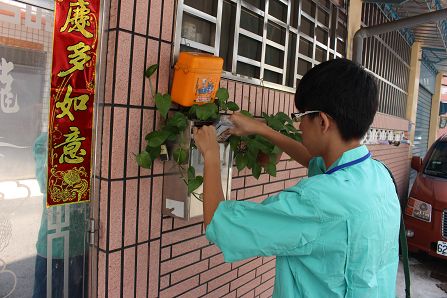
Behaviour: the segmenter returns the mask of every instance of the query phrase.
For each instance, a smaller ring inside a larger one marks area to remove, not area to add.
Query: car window
[[[428,175],[439,177],[447,178],[447,142],[439,142],[435,147],[426,166],[424,173]]]

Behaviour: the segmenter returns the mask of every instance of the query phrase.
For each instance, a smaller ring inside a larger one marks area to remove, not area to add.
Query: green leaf
[[[153,161],[159,157],[161,152],[161,146],[155,147],[146,146],[146,152],[148,152],[150,156],[150,157]]]
[[[177,147],[173,152],[173,157],[177,164],[184,164],[187,159],[187,151],[184,149],[180,147]]]
[[[219,88],[216,93],[216,97],[220,100],[224,100],[226,102],[229,97],[229,94],[227,89],[225,88]]]
[[[245,110],[242,110],[239,112],[245,116],[252,118],[253,118],[253,115],[249,112]]]
[[[259,164],[255,163],[252,168],[252,172],[253,178],[254,176],[257,180],[258,179],[261,173],[262,168],[261,167]]]
[[[236,111],[240,109],[240,107],[234,102],[227,102],[227,106],[229,110],[234,111]]]
[[[273,129],[277,131],[283,130],[285,127],[283,123],[278,119],[273,117],[269,117],[269,119],[267,119],[267,125]]]
[[[266,172],[270,175],[274,177],[276,177],[276,167],[275,160],[274,158],[272,163],[272,158],[270,159],[271,161],[264,167]]]
[[[187,119],[185,115],[183,113],[179,112],[175,112],[174,115],[167,120],[167,126],[170,127],[174,127],[178,129],[178,132],[180,132],[186,129],[187,125]]]
[[[248,161],[246,154],[238,154],[235,159],[236,163],[236,168],[237,166],[238,171],[240,171],[246,167],[247,167]]]
[[[274,146],[274,147],[271,153],[275,154],[275,155],[283,153],[282,152],[282,151],[278,146]]]
[[[209,120],[213,120],[218,118],[218,109],[216,104],[212,103],[207,103],[196,107],[196,115],[198,120],[205,120],[203,121]]]
[[[192,105],[189,109],[187,113],[188,113],[188,117],[191,119],[195,119],[197,117],[196,114],[197,109],[198,105],[194,104],[195,105]]]
[[[293,122],[291,118],[286,114],[282,112],[278,112],[274,117],[279,120],[283,123],[293,124]]]
[[[153,75],[158,68],[158,64],[154,64],[150,66],[146,69],[145,74],[146,77],[149,78]]]
[[[195,176],[195,168],[191,166],[189,166],[188,171],[188,179],[193,179]]]
[[[168,134],[167,141],[176,141],[180,133],[179,129],[177,127],[165,126],[162,130],[167,132]]]
[[[165,142],[169,135],[169,132],[165,130],[160,130],[162,131],[154,131],[148,134],[145,138],[147,141],[149,146],[152,147],[158,147],[162,145]]]
[[[155,96],[155,104],[157,109],[160,113],[163,118],[166,119],[167,115],[168,112],[171,106],[171,102],[172,102],[170,95],[168,94],[160,95],[162,94],[158,93]]]
[[[150,169],[152,165],[152,160],[149,153],[146,151],[144,151],[136,155],[136,160],[138,165],[144,168]]]
[[[241,138],[238,136],[232,135],[229,137],[229,141],[230,147],[232,151],[236,151],[240,142]]]
[[[188,188],[188,192],[189,194],[193,192],[195,190],[202,185],[203,181],[203,177],[201,176],[197,176],[192,179],[188,180],[187,186]]]
[[[220,110],[222,110],[226,111],[228,108],[225,100],[218,98],[217,101],[218,106]]]

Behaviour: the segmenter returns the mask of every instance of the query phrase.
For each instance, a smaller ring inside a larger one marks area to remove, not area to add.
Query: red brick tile
[[[136,293],[136,297],[142,297],[146,296],[147,290],[147,281],[148,259],[148,243],[144,243],[146,244],[138,245],[137,250],[137,272]]]
[[[243,188],[244,186],[244,178],[242,177],[237,177],[239,178],[232,179],[231,183],[232,189],[236,189]]]
[[[173,224],[173,218],[163,218],[162,221],[162,232],[166,232],[172,230]]]
[[[236,291],[232,291],[234,292],[231,292],[221,298],[235,298],[237,297],[236,293],[237,295]]]
[[[215,256],[214,256],[209,259],[210,263],[210,268],[212,268],[216,266],[224,263],[224,259],[223,254],[219,254]]]
[[[197,263],[191,265],[187,267],[176,271],[172,273],[171,274],[171,284],[175,284],[192,276],[197,275],[207,270],[208,268],[208,260],[204,260]]]
[[[205,294],[206,292],[206,285],[202,285],[187,292],[177,297],[180,298],[196,298],[201,296]]]
[[[126,123],[127,112],[125,108],[121,108],[115,107],[113,114],[113,121],[112,150],[111,155],[112,153],[111,166],[111,178],[122,178],[124,174],[124,162],[125,154],[124,149],[125,131],[126,131],[124,123]]]
[[[160,32],[161,12],[161,0],[151,0],[150,5],[150,10],[149,8],[150,13],[149,22],[149,35],[156,38],[159,38]]]
[[[163,11],[163,22],[161,38],[166,41],[171,41],[172,39],[173,18],[175,5],[174,4],[174,0],[166,0],[162,3],[164,4]]]
[[[117,26],[117,20],[118,4],[118,0],[112,0],[110,4],[109,15],[110,15],[109,20],[109,28],[112,29],[116,28]]]
[[[106,254],[100,251],[99,250],[98,261],[98,275],[97,279],[98,289],[98,297],[105,298],[107,292],[105,288],[105,282],[106,270],[109,270],[107,269],[105,264]]]
[[[221,252],[219,248],[215,245],[211,245],[202,249],[202,259],[209,258],[209,257],[220,253]]]
[[[262,283],[262,284],[255,288],[255,296],[258,296],[271,289],[273,289],[274,283],[274,278],[271,279],[267,281]]]
[[[99,205],[100,205],[99,232],[99,248],[104,250],[106,249],[107,231],[107,219],[108,197],[108,183],[101,180],[100,200]]]
[[[284,190],[284,181],[278,181],[280,182],[271,183],[264,185],[264,189],[263,193],[275,193]]]
[[[241,294],[241,291],[238,289],[236,292],[238,297],[245,298],[252,298],[256,297],[254,295],[254,291],[255,293],[254,289],[244,294]],[[243,296],[238,296],[241,295]]]
[[[169,76],[170,72],[171,60],[170,62],[171,56],[171,44],[161,43],[160,53],[159,72],[159,78],[158,91],[164,94],[168,92]]]
[[[225,284],[225,285],[211,292],[208,292],[207,295],[204,296],[204,298],[210,298],[221,297],[226,294],[228,294],[229,290],[229,284]]]
[[[260,294],[259,298],[268,298],[272,297],[273,291],[273,287]]]
[[[151,217],[150,238],[152,239],[160,237],[161,223],[161,215],[162,195],[161,197],[162,191],[162,177],[154,177],[153,180],[152,201],[151,212]]]
[[[242,191],[244,191],[244,198],[248,198],[258,196],[262,194],[263,194],[262,185],[258,185],[260,186],[249,187],[251,188],[246,188]],[[239,190],[238,192],[238,200],[239,198]]]
[[[195,276],[193,277],[173,286],[166,289],[160,292],[160,298],[165,298],[163,297],[169,298],[174,297],[183,293],[195,287],[199,284],[199,277]]]
[[[235,280],[237,277],[237,270],[234,270],[227,273],[223,274],[216,278],[208,282],[208,291],[212,291],[224,285],[225,284],[227,284],[233,280]]]
[[[235,98],[234,100],[242,110],[242,92],[244,84],[239,82],[236,82],[235,89]]]
[[[162,238],[162,246],[164,246],[192,238],[192,237],[201,235],[201,225],[193,225],[195,226],[188,227],[181,229],[165,233],[163,233]]]
[[[285,182],[285,186],[284,184],[285,189],[288,188],[295,186],[299,181],[301,179],[292,178],[294,179],[290,179],[286,181]]]
[[[148,13],[147,13],[149,8],[148,5],[148,0],[138,0],[140,1],[136,1],[135,24],[135,32],[141,34],[146,35],[147,21]]]
[[[118,38],[117,40],[118,44],[116,56],[116,60],[114,88],[115,92],[114,97],[114,103],[127,104],[127,99],[129,76],[130,47],[131,34],[120,31],[118,34]],[[121,122],[122,127],[126,127],[122,124],[126,122]]]
[[[125,246],[131,245],[136,243],[136,225],[137,203],[137,180],[128,180],[126,184],[126,188],[125,211],[125,219],[124,242]]]
[[[171,258],[171,246],[167,246],[169,247],[162,248],[161,251],[161,259],[159,260],[164,261]]]
[[[123,275],[123,296],[126,297],[130,297],[134,295],[134,291],[135,263],[135,247],[130,247],[132,248],[125,249],[124,252],[124,269],[122,273]]]
[[[258,100],[256,96],[257,96],[257,87],[254,85],[250,85],[249,94],[248,98],[249,104],[248,109],[251,114],[256,115],[256,108],[255,110],[256,105],[256,101]]]
[[[261,275],[261,282],[263,283],[272,278],[273,277],[275,277],[275,268],[272,269]]]
[[[197,262],[200,258],[200,253],[199,251],[195,251],[188,254],[165,261],[161,263],[161,274],[163,275],[170,272],[177,270],[180,268],[187,266],[190,264]]]
[[[108,277],[108,285],[107,296],[110,297],[119,297],[120,295],[120,289],[121,267],[121,252],[117,252],[109,254],[109,258]]]
[[[200,284],[205,283],[210,280],[214,278],[222,275],[230,271],[231,269],[231,264],[227,263],[225,263],[210,269],[200,274]]]
[[[120,14],[119,27],[130,31],[132,30],[133,10],[133,3],[135,2],[129,1],[120,1]]]
[[[276,173],[276,177],[270,176],[270,182],[272,182],[288,179],[289,177],[290,172],[288,171],[280,171]]]
[[[270,270],[275,268],[276,264],[275,260],[268,261],[270,262],[265,263],[257,268],[256,269],[256,276],[259,276]]]
[[[290,170],[290,178],[292,178],[303,177],[307,175],[307,168],[301,167],[299,168],[298,168]]]
[[[144,103],[144,106],[151,106],[151,107],[155,106],[153,95],[156,91],[156,80],[158,73],[158,71],[152,75],[150,79],[145,77]],[[146,62],[145,69],[152,65],[158,63],[158,52],[159,42],[151,39],[148,39]],[[151,5],[153,2],[151,0]],[[154,89],[151,89],[151,85],[152,87]],[[151,18],[152,20],[152,15]],[[152,131],[152,126],[151,129]]]
[[[161,290],[165,289],[170,286],[170,275],[168,274],[169,275],[161,276],[160,279],[160,288]]]
[[[196,224],[201,223],[203,222],[203,218],[199,217],[197,218],[196,218],[188,220],[184,220],[180,218],[174,218],[174,229],[177,229],[182,227],[189,226]]]
[[[114,57],[115,53],[115,49],[116,37],[118,33],[111,31],[113,32],[109,32],[107,50],[107,66],[105,76],[104,102],[107,103],[111,103],[112,101],[112,93],[114,89],[113,86],[114,63],[115,61]]]
[[[130,101],[131,105],[141,105],[143,96],[142,91],[143,87],[144,75],[144,55],[141,55],[141,53],[144,53],[146,44],[146,38],[135,35],[134,34],[133,56],[131,77],[130,84],[131,82]],[[138,7],[141,1],[137,1],[137,5]]]
[[[140,181],[139,207],[138,210],[139,217],[138,222],[139,220],[138,227],[138,241],[144,241],[148,240],[149,236],[149,214],[150,196],[151,178],[141,178]]]
[[[254,270],[258,267],[262,265],[262,258],[257,258],[246,264],[241,266],[238,271],[238,276],[241,276],[249,272]]]
[[[111,250],[123,247],[122,246],[122,223],[123,217],[122,219],[123,199],[123,182],[119,181],[117,182],[111,182],[111,186],[110,211],[110,218],[109,239],[110,243],[109,244],[109,249]]]
[[[158,287],[159,273],[160,251],[160,240],[150,241],[149,270],[149,278],[148,293],[148,297],[153,298],[158,297]]]
[[[203,236],[182,242],[178,244],[172,245],[172,256],[174,257],[185,253],[188,252],[199,249],[208,245],[210,243],[209,242],[204,235]]]
[[[232,291],[247,283],[255,278],[255,270],[244,275],[239,277],[235,280],[230,283],[230,291]]]
[[[248,258],[250,259],[246,259],[239,261],[238,261],[231,263],[232,265],[232,269],[234,269],[239,267],[250,262],[251,261],[255,259],[253,258]]]
[[[129,121],[127,141],[127,155],[125,158],[127,159],[126,174],[127,177],[136,177],[138,174],[138,165],[136,161],[135,155],[137,155],[140,151],[140,127],[142,119],[141,118],[141,109],[129,109]],[[144,139],[142,143],[145,143]]]
[[[250,85],[246,84],[244,84],[242,90],[242,104],[241,109],[244,110],[248,111],[249,110],[250,100]]]
[[[269,182],[269,175],[267,174],[261,174],[259,178],[259,179],[254,178],[256,177],[250,176],[246,177],[245,186],[248,187],[255,185],[257,185],[267,183]]]

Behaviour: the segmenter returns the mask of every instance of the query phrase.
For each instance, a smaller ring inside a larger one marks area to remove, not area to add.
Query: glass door
[[[75,204],[46,208],[46,200],[48,122],[52,53],[54,2],[49,0],[17,1],[0,0],[0,297],[87,297],[88,273],[88,255],[87,230],[90,207],[88,203]]]

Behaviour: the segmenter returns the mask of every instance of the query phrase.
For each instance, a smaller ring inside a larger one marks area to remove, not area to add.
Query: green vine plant
[[[136,155],[137,164],[144,168],[151,168],[154,161],[162,156],[162,151],[166,151],[166,143],[181,140],[182,134],[188,126],[188,120],[193,121],[198,126],[212,124],[219,120],[221,114],[225,113],[238,111],[245,116],[254,117],[250,112],[243,110],[234,102],[228,101],[229,97],[228,90],[224,88],[218,88],[214,102],[200,105],[195,104],[190,107],[185,107],[173,112],[169,113],[172,105],[172,100],[169,94],[154,93],[150,78],[158,70],[158,65],[154,64],[146,69],[145,75],[149,80],[150,91],[155,101],[155,106],[163,120],[162,128],[151,132],[144,137],[147,143],[145,150]],[[236,136],[232,135],[228,140],[230,147],[234,154],[235,164],[239,172],[245,168],[251,169],[252,175],[258,180],[263,168],[270,176],[276,176],[276,167],[277,159],[282,153],[280,149],[263,137],[258,135],[248,136]],[[179,167],[180,176],[187,186],[188,192],[200,200],[199,194],[193,192],[203,184],[203,177],[195,175],[195,169],[187,164],[190,149],[179,146],[172,153],[172,157]],[[262,117],[268,126],[277,131],[296,140],[301,141],[301,134],[293,125],[292,119],[284,113],[280,112],[274,115],[263,113]]]

